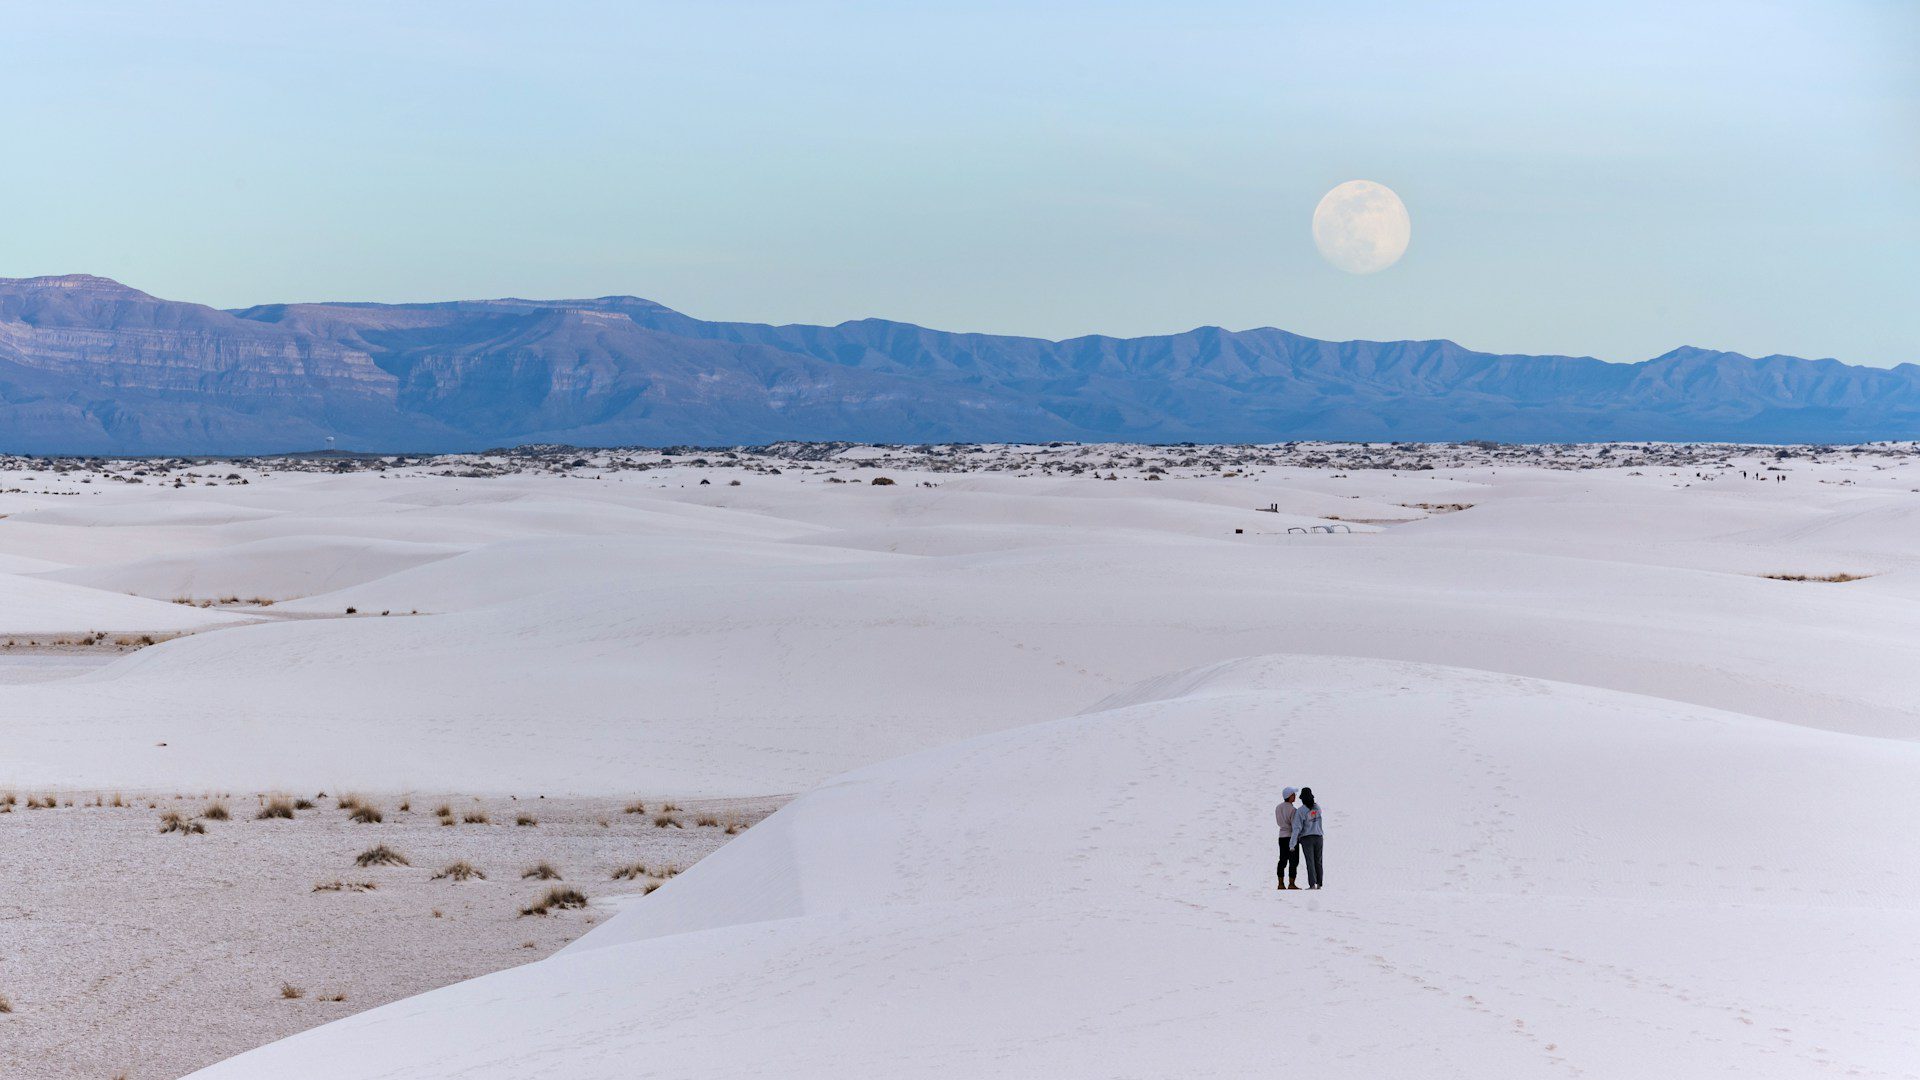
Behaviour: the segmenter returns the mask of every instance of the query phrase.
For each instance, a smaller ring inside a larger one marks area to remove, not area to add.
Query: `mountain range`
[[[788,439],[884,442],[1035,441],[1269,442],[1304,439],[1381,440],[1857,442],[1920,436],[1920,365],[1883,369],[1777,355],[1760,358],[1687,347],[1632,365],[1585,357],[1488,354],[1444,340],[1326,342],[1267,327],[1236,332],[1209,326],[1163,337],[1046,339],[939,331],[872,318],[826,327],[703,321],[635,296],[550,301],[511,299],[415,304],[330,303],[274,304],[235,310],[161,299],[103,277],[68,275],[0,280],[0,451],[42,454],[241,454],[318,449],[331,437],[341,449],[424,452],[552,442],[583,445],[760,443]]]

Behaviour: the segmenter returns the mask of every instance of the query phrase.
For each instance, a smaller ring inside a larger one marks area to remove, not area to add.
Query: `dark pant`
[[[1322,882],[1322,853],[1323,835],[1307,835],[1300,838],[1297,851],[1304,857],[1310,887],[1319,888]]]
[[[1279,861],[1277,867],[1277,875],[1283,884],[1290,875],[1297,880],[1300,854],[1298,847],[1290,845],[1288,836],[1279,836]]]

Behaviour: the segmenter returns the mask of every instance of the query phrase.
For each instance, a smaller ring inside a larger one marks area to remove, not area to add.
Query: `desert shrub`
[[[347,1000],[347,995],[342,991],[331,991],[329,992],[324,992],[317,997],[317,1000],[331,1002],[342,1002]]]
[[[541,880],[560,880],[562,876],[549,862],[543,861],[527,869],[521,875],[522,880],[530,878]]]
[[[528,827],[537,826],[538,821],[532,814],[522,813],[516,816],[515,823],[516,826]]]
[[[653,825],[658,828],[674,827],[675,828],[685,828],[680,820],[672,815],[664,813],[653,817]]]
[[[13,1012],[13,1006],[9,998],[4,994],[0,994],[0,1014],[9,1014]]]
[[[485,810],[474,810],[464,813],[461,819],[464,824],[490,824],[490,817]]]
[[[649,872],[644,863],[634,863],[629,865],[617,868],[613,871],[611,876],[613,880],[634,880],[649,876]]]
[[[356,823],[380,823],[384,820],[382,812],[374,806],[364,803],[360,803],[355,806],[350,815],[350,820]]]
[[[283,982],[280,991],[280,996],[284,999],[298,999],[304,996],[304,990],[288,982]]]
[[[457,882],[466,881],[473,878],[485,880],[486,874],[466,860],[459,860],[447,866],[432,876],[435,880],[446,878]]]
[[[206,831],[204,825],[197,821],[192,821],[177,811],[167,811],[161,815],[159,831],[163,834],[177,832],[183,835],[202,834]]]
[[[669,802],[663,804],[660,809],[665,813],[676,813],[681,812],[682,808],[673,803]]]
[[[1796,582],[1842,583],[1865,579],[1871,575],[1844,573],[1817,575],[1782,573],[1763,574],[1766,579]]]
[[[331,882],[319,883],[313,886],[312,892],[362,892],[373,891],[377,889],[377,882],[347,882],[339,880],[335,880]]]
[[[260,820],[279,818],[284,819],[294,819],[295,803],[284,797],[275,797],[266,801],[255,817]]]
[[[718,827],[722,824],[716,817],[709,815],[703,815],[696,820],[696,827]]]
[[[409,799],[403,799],[399,804],[397,808],[399,812],[406,813],[411,812],[411,805]]]
[[[627,804],[624,808],[624,813],[631,814],[643,814],[647,811],[644,802],[636,800]]]
[[[215,801],[208,804],[202,811],[201,816],[207,820],[224,821],[230,820],[230,814],[224,803],[219,801]]]
[[[362,804],[362,798],[356,794],[344,794],[336,798],[336,808],[343,810],[354,810]]]
[[[551,910],[581,908],[587,906],[588,898],[573,887],[552,886],[531,905],[521,910],[521,915],[547,915]]]
[[[382,844],[362,852],[356,859],[356,865],[362,867],[377,865],[412,865],[404,856]]]

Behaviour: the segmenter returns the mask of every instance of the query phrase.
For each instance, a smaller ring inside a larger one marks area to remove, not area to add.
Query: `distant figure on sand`
[[[1322,883],[1323,816],[1310,787],[1303,787],[1298,793],[1300,804],[1293,812],[1289,838],[1297,848],[1300,858],[1305,862],[1310,889],[1318,890]]]
[[[1275,807],[1275,817],[1279,832],[1279,862],[1277,867],[1278,889],[1298,889],[1297,881],[1299,860],[1299,852],[1292,839],[1292,822],[1297,809],[1295,805],[1296,788],[1288,787],[1283,790],[1283,801]]]

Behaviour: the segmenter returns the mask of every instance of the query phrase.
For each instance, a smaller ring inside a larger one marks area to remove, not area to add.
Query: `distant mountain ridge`
[[[1777,355],[1758,358],[1685,347],[1634,365],[1580,357],[1487,354],[1446,341],[1326,342],[1270,328],[1231,332],[1213,326],[1158,337],[1045,339],[938,331],[874,318],[827,327],[702,321],[634,296],[550,301],[507,299],[419,304],[275,304],[230,311],[158,298],[102,277],[70,275],[0,280],[0,451],[39,453],[246,453],[312,449],[334,436],[342,448],[438,452],[542,441],[588,445],[757,443],[789,439],[889,442],[1406,440],[1855,442],[1920,436],[1920,365],[1881,369]]]

